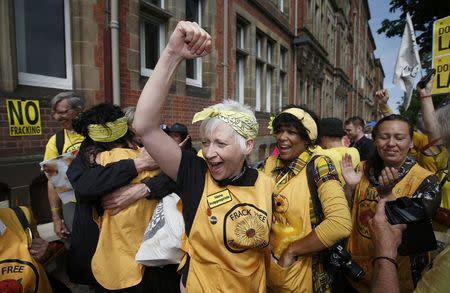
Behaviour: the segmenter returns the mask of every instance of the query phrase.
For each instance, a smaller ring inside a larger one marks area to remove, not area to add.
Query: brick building
[[[163,123],[181,122],[187,125],[194,139],[198,137],[198,129],[189,123],[195,112],[229,97],[252,106],[260,123],[260,133],[251,160],[256,162],[268,155],[274,143],[266,128],[269,116],[288,103],[304,104],[323,117],[335,116],[341,118],[358,115],[371,120],[377,117],[374,101],[374,92],[382,87],[384,75],[380,62],[374,58],[375,44],[368,23],[370,16],[367,0],[118,0],[62,0],[56,1],[6,0],[0,2],[0,191],[8,194],[13,203],[31,204],[41,222],[49,219],[43,211],[47,205],[45,178],[41,175],[38,165],[42,158],[46,141],[59,127],[50,117],[49,100],[56,94],[65,90],[75,90],[83,95],[89,105],[105,102],[113,102],[124,107],[136,104],[142,89],[168,37],[178,21],[184,19],[197,21],[212,35],[214,50],[208,57],[183,63],[176,75],[163,114]],[[42,135],[10,136],[6,99],[38,100]]]

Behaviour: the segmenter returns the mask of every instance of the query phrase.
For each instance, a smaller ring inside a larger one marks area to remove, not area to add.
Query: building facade
[[[14,204],[31,204],[41,222],[49,218],[43,211],[47,205],[45,179],[39,169],[47,139],[58,130],[58,125],[51,119],[50,98],[62,91],[73,90],[81,93],[89,106],[104,102],[113,102],[124,107],[136,105],[141,91],[152,71],[167,40],[179,20],[196,21],[212,35],[214,51],[208,57],[182,63],[176,75],[163,113],[162,122],[169,124],[179,122],[187,125],[194,140],[198,137],[198,128],[190,124],[194,113],[225,98],[232,98],[253,108],[260,124],[260,134],[250,160],[257,161],[266,157],[274,146],[274,141],[267,131],[269,117],[288,104],[304,104],[322,117],[337,117],[342,119],[357,115],[369,120],[377,119],[374,97],[374,92],[382,87],[384,75],[380,62],[374,58],[375,45],[368,23],[370,16],[367,0],[121,0],[60,0],[56,1],[6,0],[0,2],[0,192],[6,194]],[[11,134],[11,124],[26,125],[39,122],[39,128],[21,128],[26,132]]]

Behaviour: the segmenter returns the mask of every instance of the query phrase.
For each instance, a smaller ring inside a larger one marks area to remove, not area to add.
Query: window
[[[244,71],[245,65],[245,59],[246,57],[241,55],[237,55],[236,58],[237,58],[236,71],[236,82],[235,80],[236,88],[236,93],[239,103],[244,104],[244,96],[245,76],[245,69]]]
[[[146,13],[141,16],[140,31],[140,39],[141,61],[141,75],[146,76],[150,76],[154,68],[165,45],[165,31],[166,29],[165,20],[154,16],[158,13]],[[158,1],[150,1],[150,3],[161,8],[161,12],[164,7],[164,0]],[[155,9],[154,7],[150,7],[149,10]]]
[[[267,42],[267,57],[266,59],[269,64],[272,63],[273,48],[274,46],[272,42]]]
[[[245,71],[247,60],[248,53],[245,49],[246,41],[246,34],[248,23],[246,20],[239,16],[238,16],[236,20],[236,52],[235,87],[235,96],[238,101],[243,104],[245,103],[244,99],[245,93]]]
[[[277,110],[281,110],[283,105],[283,100],[285,88],[285,84],[286,74],[282,73],[280,73],[279,86],[278,99],[278,103],[279,109],[275,109]]]
[[[261,104],[262,86],[262,64],[258,62],[256,64],[256,100],[255,109],[256,111],[260,111],[261,109]]]
[[[280,50],[280,69],[282,70],[286,70],[287,68],[286,64],[286,60],[287,50],[285,48],[281,47]]]
[[[186,60],[186,83],[190,85],[201,87],[202,85],[202,59],[200,58],[190,60]],[[186,0],[185,5],[186,3],[186,20],[197,22],[200,26],[202,25],[201,12],[201,0]]]
[[[268,68],[266,72],[266,112],[271,112],[271,107],[272,89],[272,75],[273,71],[272,68]]]
[[[70,23],[70,0],[59,1],[45,0],[40,1],[26,0],[16,0],[15,5],[16,35],[17,56],[18,78],[19,84],[44,87],[67,89],[73,89],[72,78],[72,67]]]
[[[255,50],[256,48],[256,57],[258,58],[262,58],[262,37],[259,35],[257,35],[256,38],[256,42],[255,46],[256,44]]]
[[[279,8],[281,12],[284,12],[284,0],[279,0]]]
[[[245,29],[243,25],[239,23],[237,23],[236,30],[236,48],[241,49],[245,49]]]

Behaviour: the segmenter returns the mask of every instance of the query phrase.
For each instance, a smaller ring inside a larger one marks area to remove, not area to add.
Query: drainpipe
[[[228,97],[227,93],[228,75],[228,0],[224,0],[224,14],[223,41],[223,55],[224,53],[222,66],[223,68],[223,99],[227,99]]]
[[[119,4],[119,0],[111,0],[111,19],[110,23],[111,33],[111,53],[112,75],[112,84],[113,100],[113,104],[120,106],[120,78],[119,55],[119,25],[118,18]]]
[[[293,82],[294,86],[293,99],[293,103],[296,104],[297,102],[297,82],[300,82],[298,81],[297,80],[297,50],[298,50],[294,45],[293,49],[294,47],[293,53],[294,57],[293,67],[294,65],[294,78],[293,76],[294,81]],[[298,21],[298,0],[295,1],[294,24],[294,37],[298,36],[297,35]]]

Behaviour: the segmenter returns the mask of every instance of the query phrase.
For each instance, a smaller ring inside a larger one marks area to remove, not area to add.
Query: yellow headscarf
[[[208,107],[199,112],[195,114],[193,118],[192,123],[205,120],[205,119],[214,117],[219,119],[225,122],[231,127],[238,133],[245,138],[251,138],[253,139],[257,137],[258,129],[258,124],[255,117],[248,114],[242,112],[230,111],[222,111],[216,108],[212,107]]]
[[[287,113],[292,115],[296,117],[303,125],[308,131],[308,135],[309,137],[312,141],[316,140],[318,135],[318,131],[317,126],[314,120],[309,113],[308,113],[302,109],[298,108],[290,108],[285,110],[279,114],[277,116],[279,115],[283,113]],[[268,129],[269,129],[271,134],[273,134],[273,122],[276,117],[276,116],[273,116],[270,120],[268,125]]]
[[[92,124],[88,126],[88,134],[90,138],[94,141],[99,142],[111,142],[116,140],[124,136],[128,130],[127,117],[124,116],[114,121],[106,123],[106,126],[101,124]]]

